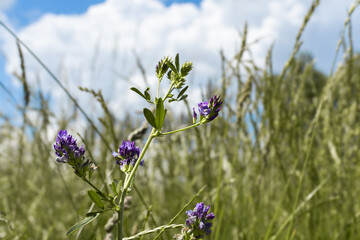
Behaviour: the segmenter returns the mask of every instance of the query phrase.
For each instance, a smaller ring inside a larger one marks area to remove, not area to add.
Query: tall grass
[[[357,5],[350,9],[338,47],[333,51],[336,58],[342,47],[344,54],[343,63],[327,75],[317,70],[310,55],[299,53],[302,33],[319,2],[314,1],[295,40],[294,50],[281,73],[276,75],[272,68],[272,48],[268,53],[264,68],[257,67],[254,62],[243,57],[252,50],[247,41],[247,26],[245,25],[241,48],[232,58],[221,55],[223,72],[220,86],[209,85],[205,95],[221,92],[225,105],[220,117],[207,126],[160,139],[154,143],[149,151],[146,168],[138,173],[136,185],[130,208],[125,212],[125,236],[133,235],[144,229],[167,223],[202,186],[207,186],[205,191],[201,193],[202,201],[212,204],[215,216],[213,232],[209,238],[214,240],[239,239],[360,239],[360,188],[358,182],[360,178],[360,97],[360,55],[353,52],[350,18]],[[5,119],[0,130],[0,239],[64,239],[67,229],[90,209],[91,203],[85,196],[87,187],[72,174],[71,170],[58,165],[54,161],[52,145],[56,136],[48,136],[49,122],[56,121],[59,129],[69,128],[81,115],[81,109],[76,100],[69,95],[75,107],[73,116],[69,119],[55,117],[42,92],[31,92],[26,84],[26,60],[22,62],[20,78],[25,91],[38,106],[25,99],[18,107],[23,114],[23,126],[13,126],[11,119]],[[100,92],[82,88],[98,99],[104,111],[97,124],[88,118],[89,126],[80,135],[92,157],[100,163],[98,185],[110,182],[109,176],[114,164],[109,150],[118,144],[119,139],[125,139],[142,124],[130,115],[120,122],[112,114]],[[104,226],[112,215],[108,214],[100,217],[78,235],[72,235],[70,239],[103,239],[106,233]],[[189,109],[189,114],[165,123],[168,129],[191,120],[190,106],[186,103],[183,107]],[[36,113],[37,121],[32,121],[26,116],[29,112]],[[166,231],[162,239],[171,239],[173,231]],[[137,134],[138,144],[142,145],[141,134]],[[150,236],[142,239],[153,239],[155,235]],[[147,131],[145,126],[140,133]]]

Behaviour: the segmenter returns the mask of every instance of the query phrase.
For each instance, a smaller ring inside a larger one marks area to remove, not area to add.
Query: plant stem
[[[170,86],[168,91],[165,96],[163,100],[165,103],[165,99],[166,100],[168,96],[171,92],[173,89],[174,84],[172,83]]]
[[[81,178],[92,187],[99,193],[104,197],[107,199],[106,195],[101,192],[101,190],[100,190],[88,180],[85,178]]]
[[[199,123],[196,123],[192,125],[176,130],[168,132],[162,133],[160,134],[162,135],[167,135],[183,131],[191,128],[196,127],[201,124],[203,123],[201,122],[197,122]]]
[[[135,173],[141,161],[151,142],[155,136],[154,134],[156,130],[157,129],[153,128],[142,151],[141,152],[139,157],[136,162],[134,167],[129,175],[126,175],[126,176],[123,187],[119,204],[120,209],[118,212],[118,240],[122,240],[122,229],[124,204],[125,198],[127,194],[129,188],[135,175]]]
[[[140,164],[142,159],[150,144],[154,137],[155,138],[156,137],[154,134],[156,130],[157,129],[153,128],[151,133],[148,138],[142,151],[131,172],[125,180],[124,184],[124,188],[129,188],[132,181],[134,177],[136,171]]]
[[[162,78],[157,79],[160,81],[158,81],[157,90],[157,98],[159,98],[159,95],[160,83],[162,79]]]
[[[118,212],[118,240],[122,240],[122,233],[123,219],[124,203],[125,197],[127,193],[127,189],[123,189],[121,196],[120,203],[119,202],[120,206],[120,210]]]

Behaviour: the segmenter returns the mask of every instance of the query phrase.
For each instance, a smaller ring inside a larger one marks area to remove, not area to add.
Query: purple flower
[[[211,98],[209,102],[205,101],[206,102],[200,102],[198,105],[198,110],[200,114],[200,121],[209,122],[216,118],[217,117],[219,112],[221,109],[222,105],[222,101],[220,97],[221,96],[215,96]],[[196,116],[197,118],[194,108],[193,110],[193,116],[196,120]]]
[[[215,217],[215,216],[212,212],[208,214],[209,208],[210,210],[210,205],[206,206],[201,202],[202,203],[197,203],[195,208],[193,209],[195,210],[185,211],[188,216],[188,218],[185,222],[186,226],[189,230],[183,232],[187,232],[188,234],[190,231],[193,238],[198,239],[204,238],[205,235],[209,235],[211,232],[211,228],[212,224],[211,222]]]
[[[135,142],[125,141],[123,141],[122,145],[119,147],[118,152],[113,151],[112,154],[114,158],[117,158],[116,163],[120,165],[120,169],[124,172],[131,172],[135,164],[139,157],[140,153],[141,152],[139,148],[135,146]],[[140,163],[141,166],[143,166],[143,159]]]
[[[84,158],[85,150],[83,146],[79,148],[77,145],[76,140],[71,136],[73,135],[68,134],[66,130],[60,130],[58,134],[56,139],[56,143],[54,144],[55,154],[59,157],[55,160],[60,163],[68,163],[71,165],[73,165],[80,160],[81,162]]]
[[[96,168],[95,164],[84,158],[85,150],[83,145],[79,148],[77,145],[76,139],[73,138],[72,135],[68,134],[66,130],[60,130],[57,136],[55,144],[53,146],[57,157],[56,161],[60,163],[66,163],[72,166],[78,176],[82,178],[90,178],[92,174]]]

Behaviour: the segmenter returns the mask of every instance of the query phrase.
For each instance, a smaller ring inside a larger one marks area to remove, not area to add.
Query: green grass
[[[158,139],[152,144],[146,157],[146,168],[140,169],[136,177],[136,189],[131,192],[133,197],[130,209],[125,212],[125,237],[147,229],[168,223],[176,214],[203,186],[208,185],[198,199],[211,205],[216,216],[210,240],[238,239],[357,239],[360,234],[360,164],[360,55],[353,52],[349,20],[345,20],[344,31],[337,49],[328,49],[336,55],[344,49],[343,64],[328,75],[317,71],[310,56],[299,52],[301,34],[316,5],[316,1],[304,21],[294,46],[294,52],[280,74],[273,74],[270,49],[264,70],[242,56],[252,48],[247,46],[245,28],[242,49],[231,58],[223,58],[223,77],[219,86],[209,86],[205,93],[206,97],[218,93],[222,96],[225,104],[219,118],[205,126]],[[41,106],[34,110],[24,103],[20,110],[23,114],[24,124],[19,127],[13,125],[11,120],[5,120],[0,129],[0,212],[0,239],[64,239],[67,231],[75,222],[81,220],[92,204],[87,196],[87,186],[73,174],[70,168],[56,164],[52,146],[56,136],[49,136],[49,119],[57,124],[59,129],[71,128],[82,115],[77,107],[70,118],[56,116],[42,96],[29,91],[32,100],[41,99]],[[129,117],[120,123],[107,108],[100,93],[84,89],[98,99],[104,110],[100,121],[80,132],[87,149],[100,166],[99,171],[93,178],[98,187],[111,181],[109,174],[115,165],[109,149],[114,148],[142,123]],[[84,228],[78,239],[103,239],[105,235],[104,225],[111,216],[110,212],[100,217]],[[170,114],[163,128],[170,130],[191,123],[190,107],[183,103],[180,107],[189,108],[189,113],[179,118]],[[24,86],[24,91],[29,92],[24,65],[19,76]],[[170,239],[177,230],[169,230],[162,235],[163,239]],[[36,113],[37,121],[31,122],[26,115],[31,111]],[[176,223],[182,223],[185,219],[184,213]],[[145,236],[143,240],[155,238],[154,234]],[[69,239],[77,239],[76,232]],[[144,141],[138,140],[137,144],[142,146]],[[355,7],[349,10],[349,16],[354,11]],[[115,176],[120,177],[119,171],[115,171]],[[189,119],[184,122],[178,119]],[[102,134],[103,140],[97,132]]]

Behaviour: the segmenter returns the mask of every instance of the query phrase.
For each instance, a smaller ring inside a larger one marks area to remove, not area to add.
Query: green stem
[[[82,178],[85,182],[89,184],[90,186],[96,190],[96,192],[101,194],[102,196],[103,197],[107,199],[106,195],[101,192],[101,190],[100,190],[88,180],[86,178]]]
[[[151,142],[155,137],[154,132],[155,134],[155,128],[153,128],[151,134],[150,134],[146,143],[137,161],[136,162],[134,167],[129,175],[126,175],[125,181],[124,182],[124,186],[121,195],[120,201],[119,203],[120,211],[118,211],[118,240],[122,240],[122,231],[123,219],[124,203],[126,195],[133,179],[136,171],[139,166],[141,161]]]
[[[124,203],[125,198],[127,193],[127,189],[123,189],[120,200],[120,210],[118,212],[118,240],[122,240],[122,233],[123,219]]]
[[[128,177],[128,178],[125,179],[124,188],[129,188],[133,178],[134,178],[136,172],[141,162],[141,161],[151,142],[155,136],[154,134],[156,130],[157,129],[153,128],[151,133],[148,138],[147,142],[146,142],[144,147],[141,153],[134,166],[134,167]]]
[[[174,84],[171,84],[168,91],[165,96],[163,100],[165,103],[165,99],[166,100],[168,96],[171,92],[173,89]]]
[[[159,98],[159,95],[160,83],[162,79],[160,77],[158,82],[157,89],[157,98]]]
[[[168,132],[162,133],[160,134],[163,135],[167,135],[183,131],[191,128],[196,127],[202,124],[202,122],[197,122],[199,123],[196,123],[192,125],[176,130]]]

